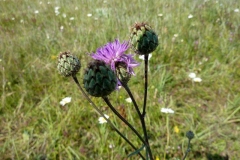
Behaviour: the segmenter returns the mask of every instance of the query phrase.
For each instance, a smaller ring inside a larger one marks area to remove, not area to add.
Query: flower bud
[[[133,48],[136,53],[141,55],[148,54],[154,51],[158,45],[158,37],[154,31],[152,30],[150,26],[145,23],[136,23],[132,29],[131,31],[130,40]]]
[[[186,137],[190,140],[194,138],[194,133],[192,131],[188,131],[186,134]]]
[[[71,76],[75,76],[80,69],[81,65],[79,59],[71,54],[70,52],[62,52],[64,53],[60,53],[58,60],[58,64],[57,68],[60,73],[61,74],[66,77]]]
[[[96,97],[104,97],[108,95],[113,91],[116,89],[117,82],[117,78],[113,70],[111,70],[109,66],[104,63],[103,61],[96,60],[94,61],[89,63],[88,67],[85,72],[84,77],[83,84],[84,82],[84,87],[89,94]]]
[[[116,66],[116,74],[119,80],[122,84],[127,84],[131,77],[131,75],[127,70],[126,64],[122,63],[117,63]]]

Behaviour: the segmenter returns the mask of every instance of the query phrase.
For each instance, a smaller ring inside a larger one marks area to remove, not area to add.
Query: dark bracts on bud
[[[81,65],[79,59],[71,54],[70,52],[64,52],[60,53],[58,60],[58,67],[57,65],[58,70],[60,73],[61,74],[66,77],[71,76],[75,76],[80,69]]]
[[[104,97],[108,95],[113,91],[116,89],[117,82],[117,78],[115,74],[110,68],[110,67],[103,62],[98,60],[96,60],[94,61],[89,63],[88,67],[85,72],[83,81],[84,85],[84,87],[89,94],[96,97]]]
[[[137,54],[143,55],[144,54],[148,54],[154,51],[158,45],[158,37],[154,31],[151,28],[148,24],[144,23],[136,23],[133,28],[132,28],[130,37],[130,41],[134,50]]]

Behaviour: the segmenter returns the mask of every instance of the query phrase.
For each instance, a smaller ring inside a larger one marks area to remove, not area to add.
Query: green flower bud
[[[66,77],[71,76],[75,76],[80,69],[81,65],[79,59],[71,54],[70,52],[62,52],[64,53],[60,53],[58,60],[58,64],[57,68],[60,73],[61,74]]]
[[[136,53],[141,55],[148,54],[154,51],[158,45],[158,37],[154,31],[152,30],[150,26],[145,23],[136,23],[132,29],[131,31],[130,40],[131,44],[133,48]]]
[[[116,74],[119,80],[122,84],[127,84],[131,77],[131,74],[127,71],[127,67],[125,63],[120,63],[122,62],[116,64]]]
[[[186,137],[190,140],[194,138],[194,133],[192,131],[188,131],[186,134]]]
[[[108,95],[113,91],[116,89],[117,82],[117,78],[115,74],[115,73],[110,69],[111,68],[102,61],[96,60],[94,61],[89,63],[88,67],[85,72],[83,81],[84,87],[89,94],[96,97],[104,97]]]

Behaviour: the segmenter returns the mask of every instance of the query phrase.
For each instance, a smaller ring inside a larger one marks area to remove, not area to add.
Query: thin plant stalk
[[[99,109],[98,108],[95,104],[88,96],[84,91],[80,85],[78,80],[76,76],[72,76],[73,79],[82,93],[89,102],[94,108],[107,122],[112,128],[113,129],[117,132],[120,136],[121,137],[135,150],[137,150],[137,148],[122,134],[113,124],[108,118],[106,118],[102,111]],[[140,157],[144,160],[145,160],[144,156],[140,153],[138,153]]]
[[[145,79],[144,86],[144,99],[143,108],[143,112],[142,113],[144,117],[146,113],[146,108],[147,98],[148,84],[148,54],[145,54],[144,57],[145,70],[144,74],[145,72],[144,77],[144,81]]]
[[[188,145],[187,149],[183,158],[183,160],[185,160],[187,156],[190,151],[190,145],[191,139],[188,140]]]
[[[121,120],[122,121],[135,133],[145,146],[146,144],[146,142],[144,140],[135,128],[123,117],[121,115],[112,105],[109,100],[108,97],[102,97],[103,99],[110,108],[114,113],[114,114],[118,116],[119,120],[120,118]]]
[[[143,120],[142,126],[144,130],[143,129],[144,133],[145,141],[147,142],[148,146],[148,148],[147,148],[150,155],[150,159],[153,159],[150,147],[149,145],[147,133],[145,124],[145,120],[144,120],[146,113],[147,96],[148,90],[148,56],[149,56],[148,54],[144,54],[144,65],[145,63],[144,67],[145,65],[144,69],[145,67],[144,76],[144,95],[143,110],[142,114]]]
[[[138,106],[129,88],[127,84],[123,84],[124,89],[125,89],[132,100],[132,101],[137,112],[139,116],[141,123],[144,134],[144,138],[146,143],[145,142],[146,146],[146,151],[148,152],[147,156],[147,158],[149,153],[150,160],[153,160],[153,158],[150,146],[148,140],[147,131],[145,123],[145,121],[144,116],[146,115],[141,114]]]
[[[167,114],[166,118],[166,122],[167,136],[167,143],[165,147],[164,158],[164,160],[166,159],[166,152],[167,148],[169,145],[170,136],[169,125],[169,117]]]

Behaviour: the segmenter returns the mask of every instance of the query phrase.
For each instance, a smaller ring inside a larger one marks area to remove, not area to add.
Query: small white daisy
[[[108,122],[103,118],[105,117],[99,117],[98,122],[99,120],[99,124],[103,124]],[[104,115],[108,120],[109,116],[108,115],[104,114]]]
[[[174,34],[174,37],[178,37],[178,34]]]
[[[132,103],[132,99],[129,97],[130,98],[126,98],[125,101],[129,103]]]
[[[62,15],[65,19],[67,15],[64,13]]]
[[[189,19],[193,18],[193,16],[194,15],[190,14],[188,16]]]
[[[71,102],[71,97],[65,97],[67,98],[63,98],[60,102],[60,105],[65,106],[63,105],[67,105],[66,104]]]
[[[58,6],[54,8],[55,10],[55,11],[60,9],[60,7]]]
[[[161,112],[164,113],[169,113],[173,114],[174,112],[172,109],[168,108],[161,108]]]
[[[164,15],[161,13],[157,15],[160,17],[162,17]]]
[[[239,9],[237,8],[233,11],[237,13],[238,11],[239,13]]]
[[[70,20],[72,21],[76,18],[73,17],[71,17]]]
[[[89,17],[91,17],[93,15],[90,13],[86,15]]]
[[[38,14],[40,12],[37,10],[33,13]]]
[[[194,79],[192,78],[196,78],[196,74],[192,72],[193,73],[189,73],[188,77],[189,75],[189,78]]]
[[[201,82],[203,80],[199,77],[195,77],[194,79],[193,77],[193,81],[196,82]]]
[[[115,147],[115,145],[113,144],[109,144],[109,148],[111,149]]]

